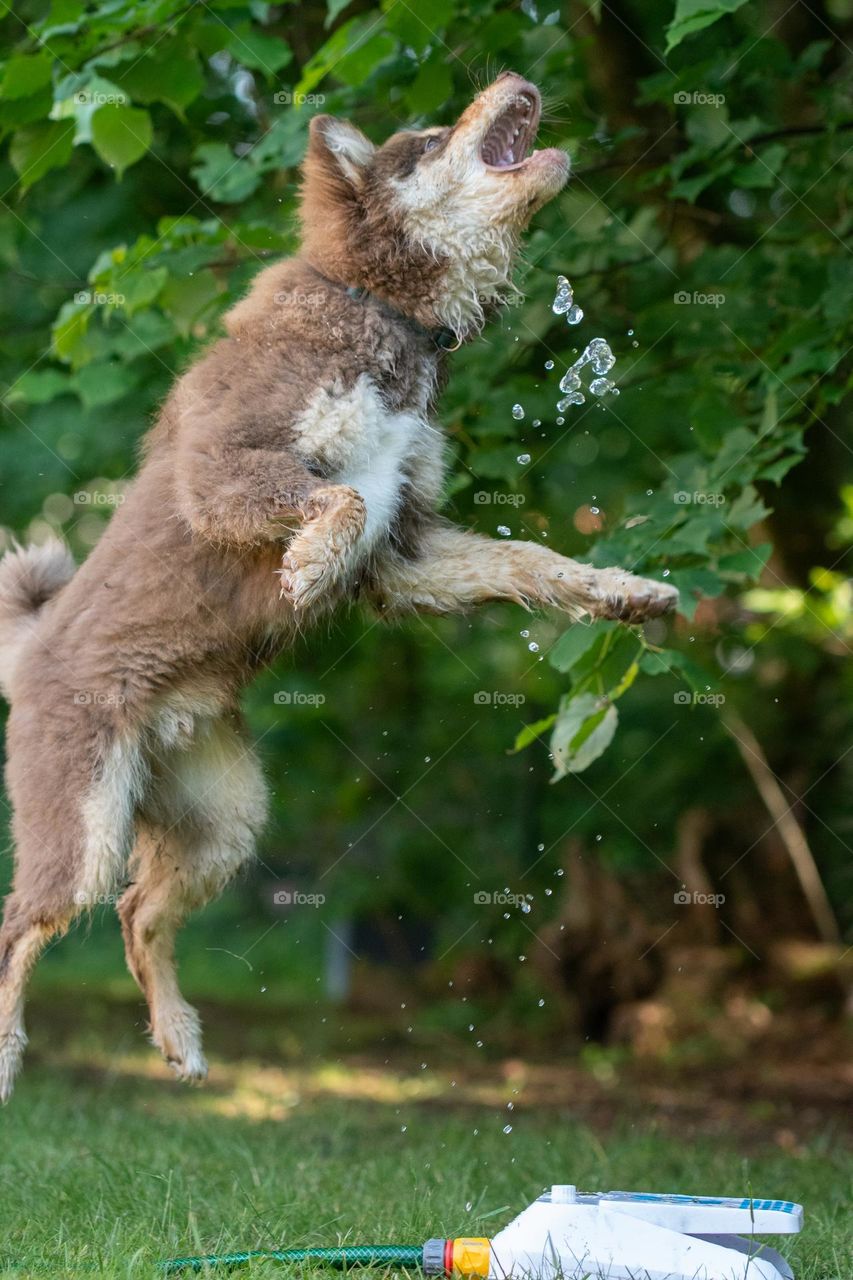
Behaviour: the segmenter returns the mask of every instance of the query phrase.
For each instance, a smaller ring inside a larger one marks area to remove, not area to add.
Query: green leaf
[[[354,0],[327,0],[327,14],[324,25],[327,29],[332,26],[337,18]]]
[[[688,36],[714,23],[727,14],[731,13],[742,7],[746,0],[677,0],[675,14],[667,29],[666,53],[670,52]]]
[[[64,120],[28,126],[17,131],[13,136],[9,150],[9,157],[13,167],[20,177],[22,187],[26,190],[47,173],[50,169],[66,165],[71,156],[74,134],[74,124],[70,121]]]
[[[53,60],[47,53],[41,52],[36,54],[14,57],[6,63],[0,83],[0,96],[8,100],[31,96],[51,83]]]
[[[513,754],[520,751],[541,737],[543,733],[550,729],[556,721],[558,715],[554,713],[530,725],[525,726],[517,735],[512,750]]]
[[[266,33],[248,23],[241,23],[228,32],[225,46],[239,64],[248,68],[265,73],[269,77],[291,62],[293,54],[286,42],[278,37]]]
[[[202,270],[187,279],[173,279],[168,282],[162,292],[160,303],[171,319],[179,333],[185,337],[189,337],[194,324],[201,315],[219,295],[220,290],[215,275],[210,270]]]
[[[614,737],[618,723],[618,711],[610,702],[586,693],[563,701],[553,731],[550,745],[556,770],[552,781],[556,781],[569,773],[580,773],[601,756]]]
[[[164,49],[158,44],[151,54],[135,61],[126,69],[115,74],[116,83],[136,102],[146,104],[162,102],[171,107],[179,117],[183,117],[185,107],[196,99],[204,86],[204,80],[196,52],[181,40],[170,40]]]
[[[169,272],[164,266],[153,268],[144,265],[135,271],[119,271],[115,277],[115,291],[121,294],[124,300],[121,304],[128,315],[149,306],[158,296],[169,277]]]
[[[445,58],[445,52],[442,48],[422,64],[415,79],[406,91],[406,99],[411,110],[417,115],[428,115],[434,112],[452,95],[453,87],[452,77]]]
[[[260,172],[246,159],[236,158],[226,143],[210,142],[201,145],[196,149],[191,172],[203,196],[220,203],[240,203],[255,191],[261,180]]]
[[[367,13],[351,19],[338,28],[304,66],[302,76],[295,90],[296,96],[309,93],[334,69],[335,75],[348,84],[357,84],[368,76],[375,66],[396,47],[394,39],[385,31],[376,35],[377,23],[375,14]]]
[[[73,384],[86,408],[92,408],[115,401],[127,394],[136,386],[137,378],[132,368],[125,364],[111,363],[92,363],[81,369],[74,377]]]
[[[569,672],[578,661],[602,636],[615,629],[617,623],[609,621],[598,621],[589,624],[575,623],[561,635],[548,654],[548,661],[558,672]]]
[[[30,370],[17,379],[8,390],[5,396],[6,401],[10,403],[20,401],[31,404],[41,404],[49,402],[58,396],[70,392],[73,388],[68,374],[57,369],[47,369],[43,370]]]
[[[755,579],[759,578],[772,552],[772,544],[764,543],[736,553],[720,557],[716,566],[720,573],[728,574]]]
[[[701,596],[718,597],[724,589],[724,584],[714,572],[705,567],[699,566],[692,568],[672,570],[668,581],[679,590],[678,611],[689,620],[693,618]]]
[[[151,117],[147,111],[118,104],[108,104],[97,108],[92,117],[92,142],[95,150],[102,160],[117,172],[119,178],[125,170],[140,159],[150,147],[153,137]]]

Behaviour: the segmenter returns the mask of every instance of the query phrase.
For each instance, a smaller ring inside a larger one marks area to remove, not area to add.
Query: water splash
[[[556,315],[564,314],[568,324],[573,325],[580,323],[584,314],[582,310],[574,301],[573,287],[565,276],[560,275],[557,279],[557,291],[551,308]]]
[[[615,358],[607,341],[602,338],[594,338],[587,346],[565,373],[559,384],[560,390],[566,394],[557,403],[557,413],[562,413],[571,405],[585,403],[580,370],[589,365],[594,376],[589,383],[588,390],[592,396],[600,398],[608,394],[618,395],[619,392],[613,381],[605,376],[615,365]]]

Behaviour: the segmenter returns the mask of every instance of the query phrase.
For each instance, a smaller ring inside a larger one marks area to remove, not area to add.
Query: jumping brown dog
[[[312,120],[302,199],[303,244],[298,256],[265,269],[226,319],[227,332],[178,380],[147,440],[144,466],[97,546],[79,570],[59,543],[13,551],[0,564],[0,675],[10,700],[8,785],[14,808],[16,872],[0,935],[0,1100],[9,1098],[24,1047],[23,996],[27,976],[46,940],[131,878],[119,904],[129,966],[149,1004],[153,1040],[183,1080],[206,1075],[198,1015],[179,993],[173,955],[175,934],[186,913],[214,897],[249,857],[266,812],[265,785],[240,723],[237,695],[259,666],[337,604],[357,596],[389,616],[415,610],[449,614],[494,599],[636,622],[672,609],[677,593],[666,584],[577,563],[533,542],[496,541],[456,527],[437,514],[443,479],[443,436],[430,417],[445,375],[446,349],[473,337],[507,290],[518,240],[531,215],[565,185],[570,163],[561,150],[528,151],[537,131],[541,103],[535,86],[508,72],[476,97],[453,127],[399,132],[378,148],[348,122],[320,115]]]

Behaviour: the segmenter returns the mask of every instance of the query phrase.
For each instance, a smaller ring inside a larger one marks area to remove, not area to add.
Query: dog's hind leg
[[[260,769],[249,747],[231,722],[224,718],[202,726],[195,740],[182,750],[173,750],[155,763],[151,794],[146,800],[131,865],[132,883],[118,904],[128,964],[149,1005],[151,1037],[179,1078],[193,1082],[204,1079],[208,1068],[202,1052],[200,1020],[196,1011],[183,997],[178,984],[174,954],[175,936],[186,915],[218,895],[237,870],[252,855],[256,835],[266,816],[266,796]]]
[[[64,932],[75,911],[70,902],[67,914],[55,914],[48,917],[28,906],[25,900],[13,893],[7,899],[3,925],[0,931],[0,1103],[6,1103],[11,1095],[27,1041],[24,1024],[24,992],[29,975],[42,949],[53,935]]]

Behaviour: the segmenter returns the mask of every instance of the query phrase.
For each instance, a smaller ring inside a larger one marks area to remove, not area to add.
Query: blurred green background
[[[597,564],[620,563],[677,583],[683,614],[644,630],[584,627],[498,605],[463,620],[415,619],[393,628],[353,611],[285,655],[246,692],[245,707],[271,782],[275,804],[256,867],[187,928],[180,942],[186,988],[204,1000],[320,1011],[337,1000],[406,1034],[407,1005],[424,1026],[473,1048],[652,1055],[810,1052],[821,1035],[834,1053],[851,971],[851,590],[845,558],[853,533],[851,446],[843,397],[850,378],[850,3],[557,3],[553,0],[311,3],[28,0],[2,10],[4,61],[0,74],[2,514],[6,542],[60,533],[82,559],[98,539],[134,470],[137,444],[176,374],[217,333],[221,316],[268,260],[297,247],[298,167],[313,112],[344,114],[378,141],[400,126],[451,122],[478,87],[508,66],[537,81],[546,99],[542,138],[571,152],[573,180],[535,219],[517,272],[521,297],[457,356],[440,414],[452,460],[446,513],[489,534],[534,539]],[[36,1001],[80,985],[134,1001],[111,911],[52,948],[36,975]],[[596,335],[612,344],[619,394],[556,411],[560,375]],[[574,327],[550,309],[559,273],[569,277],[585,318]]]

